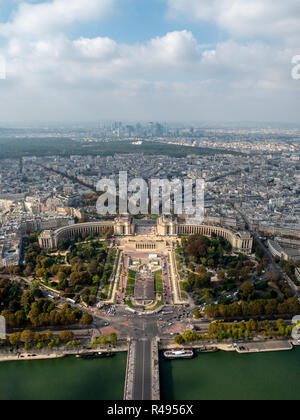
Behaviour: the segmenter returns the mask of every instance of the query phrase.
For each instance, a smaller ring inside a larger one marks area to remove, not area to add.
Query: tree
[[[239,278],[239,273],[237,269],[233,269],[233,268],[229,270],[228,271],[228,279],[232,281],[237,281]]]
[[[36,326],[40,325],[39,324],[39,318],[40,312],[39,307],[37,302],[33,302],[35,303],[32,303],[30,313],[29,311],[28,317],[33,325]]]
[[[77,308],[77,310],[76,308],[73,312],[73,316],[74,315],[77,321],[79,321],[82,317],[83,314],[81,310]]]
[[[208,238],[200,236],[193,236],[188,239],[187,250],[187,252],[189,256],[199,258],[203,258],[207,257],[208,253],[208,249],[210,244],[210,240]]]
[[[61,341],[65,341],[67,342],[73,340],[74,336],[74,335],[73,331],[67,331],[69,330],[65,331],[64,331],[59,334],[59,338]]]
[[[207,262],[208,266],[210,267],[214,267],[214,259],[210,258]]]
[[[58,249],[61,251],[65,251],[69,248],[70,244],[70,241],[68,239],[64,238],[63,238],[59,240],[58,245]]]
[[[242,285],[241,290],[241,294],[242,298],[246,300],[250,297],[251,300],[254,297],[255,293],[255,289],[254,285],[249,282],[246,282]]]
[[[196,269],[196,273],[200,275],[202,274],[206,274],[207,272],[207,270],[205,266],[201,265],[197,265]]]
[[[183,345],[184,344],[184,340],[182,336],[180,335],[179,335],[175,337],[175,343],[179,345]]]
[[[48,346],[49,350],[52,350],[53,349],[55,345],[55,341],[53,340],[50,342],[49,342]]]
[[[77,272],[73,272],[70,276],[70,284],[74,286],[78,284],[80,282],[79,273]]]
[[[265,308],[265,313],[268,315],[273,315],[277,314],[277,301],[275,300],[269,300]]]
[[[104,345],[106,345],[108,342],[108,337],[106,336],[101,336],[99,342],[99,344]]]
[[[184,341],[188,343],[188,342],[192,342],[197,340],[197,334],[193,333],[193,332],[189,330],[185,332],[182,336]]]
[[[36,273],[37,277],[39,277],[43,279],[45,282],[48,278],[48,272],[45,268],[41,268],[37,270]]]
[[[218,280],[223,281],[224,281],[226,277],[226,273],[225,270],[219,270],[217,273]]]
[[[11,345],[17,345],[20,341],[21,335],[22,334],[18,332],[18,333],[11,334],[9,338],[9,341]]]
[[[195,310],[193,313],[194,318],[196,319],[200,319],[200,314],[199,310]]]
[[[34,337],[32,332],[29,330],[24,330],[21,334],[20,340],[24,343],[28,343],[27,344],[32,342],[33,341],[33,337]]]
[[[90,274],[86,271],[81,271],[79,274],[80,283],[83,284],[90,284],[91,280],[91,278]]]
[[[250,268],[248,266],[244,266],[240,271],[239,276],[240,274],[240,280],[243,281],[247,281],[249,279],[250,275]]]
[[[98,286],[100,283],[100,279],[99,275],[94,275],[92,279],[93,283],[93,284]]]
[[[186,292],[190,292],[191,286],[188,284],[190,283],[184,282],[182,283],[181,284],[182,290]]]
[[[85,313],[82,318],[81,323],[82,321],[82,324],[87,326],[92,324],[93,320],[93,318],[90,314],[86,313]]]
[[[181,243],[183,247],[185,246],[187,242],[187,238],[186,237],[182,237],[181,239]]]
[[[28,306],[26,305],[31,305],[35,300],[34,296],[32,292],[32,291],[29,290],[24,292],[21,298],[21,305],[24,307]]]
[[[37,350],[42,350],[42,349],[44,346],[43,342],[38,342],[36,346]]]
[[[110,343],[114,346],[116,346],[117,342],[117,334],[115,333],[111,333],[109,337],[110,341]]]
[[[57,275],[57,277],[59,281],[60,283],[61,281],[61,283],[65,281],[67,276],[66,275],[63,271],[59,271]]]
[[[15,313],[15,320],[16,324],[18,327],[22,327],[25,323],[26,322],[26,318],[24,310],[20,310]]]
[[[261,261],[264,255],[264,252],[262,248],[258,245],[256,248],[256,256],[259,261]]]
[[[43,342],[45,339],[45,335],[41,333],[37,332],[35,332],[34,335],[34,339],[32,340],[36,343]]]
[[[28,264],[25,269],[24,268],[23,274],[25,277],[29,277],[31,275],[33,268],[31,264]]]
[[[47,341],[52,340],[53,336],[53,332],[49,331],[50,332],[47,332],[45,336]]]

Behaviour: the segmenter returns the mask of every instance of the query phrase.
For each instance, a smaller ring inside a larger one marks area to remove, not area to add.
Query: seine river
[[[164,362],[161,363],[161,398],[173,400],[179,399],[186,400],[229,400],[233,399],[244,400],[264,400],[300,400],[300,347],[292,351],[244,355],[224,352],[203,354],[192,360]]]
[[[241,355],[223,352],[199,355],[194,360],[161,361],[161,394],[162,400],[190,400],[238,399],[242,400],[253,399],[300,400],[300,347],[295,350],[288,352]],[[124,352],[111,359],[86,360],[71,358],[56,360],[0,363],[0,400],[53,400],[63,399],[72,400],[119,400],[123,399],[123,393],[127,356]]]
[[[123,400],[124,381],[126,369],[126,363],[127,353],[117,354],[114,358],[90,360],[71,358],[53,360],[35,361],[25,361],[2,363],[0,365],[0,400],[74,400]]]

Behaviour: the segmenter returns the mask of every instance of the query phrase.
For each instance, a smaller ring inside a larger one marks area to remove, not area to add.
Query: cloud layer
[[[231,36],[241,38],[252,38],[263,37],[291,42],[299,41],[300,35],[299,31],[300,23],[300,4],[298,0],[213,0],[209,1],[205,0],[168,0],[169,12],[172,17],[183,17],[194,20],[214,22],[220,28],[227,31]]]
[[[11,21],[0,25],[0,34],[7,37],[16,36],[39,36],[60,31],[69,26],[77,22],[81,22],[88,21],[92,19],[98,19],[106,15],[113,8],[114,0],[53,0],[52,2],[38,3],[22,3],[20,4]]]
[[[172,31],[143,43],[123,44],[104,36],[91,38],[83,35],[75,39],[68,39],[64,28],[95,20],[100,23],[118,4],[117,0],[55,0],[44,3],[21,3],[8,21],[0,24],[0,36],[3,42],[0,52],[7,60],[7,81],[0,81],[0,92],[2,99],[0,120],[89,120],[110,118],[115,119],[228,120],[298,121],[297,104],[300,98],[300,84],[291,78],[291,58],[298,53],[299,32],[292,29],[299,23],[300,13],[298,1],[215,0],[210,2],[202,0],[168,0],[168,16],[172,19],[183,19],[209,22],[228,33],[228,38],[211,47],[203,46],[190,30]]]

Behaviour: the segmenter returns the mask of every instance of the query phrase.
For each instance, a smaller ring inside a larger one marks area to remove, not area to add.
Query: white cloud
[[[169,14],[174,17],[184,17],[195,20],[213,22],[219,27],[235,37],[241,38],[264,37],[291,42],[295,42],[300,39],[299,26],[300,28],[300,2],[297,0],[214,0],[209,1],[205,0],[168,0]]]
[[[12,118],[17,115],[19,119],[56,119],[79,120],[100,118],[157,119],[242,119],[297,120],[297,103],[300,99],[300,84],[291,79],[291,57],[299,53],[291,42],[293,30],[285,28],[288,36],[276,42],[272,32],[275,26],[280,27],[291,15],[297,22],[297,3],[290,0],[285,0],[287,10],[280,15],[280,4],[275,0],[275,6],[271,16],[270,1],[238,0],[214,0],[210,2],[201,0],[169,0],[172,12],[201,20],[213,21],[232,35],[230,40],[220,42],[213,47],[206,47],[196,40],[191,31],[173,31],[144,43],[130,44],[119,43],[107,37],[90,38],[82,36],[74,40],[68,39],[64,33],[64,26],[102,16],[113,6],[113,0],[54,0],[48,3],[22,4],[9,22],[0,26],[0,32],[6,36],[6,44],[0,52],[7,60],[7,80],[0,83],[0,95],[5,107],[1,108],[1,119]],[[254,39],[259,31],[274,38],[272,42],[265,42]],[[241,41],[240,37],[250,37]]]
[[[107,59],[114,56],[117,52],[117,43],[114,41],[106,37],[104,38],[99,37],[92,39],[82,37],[79,39],[74,41],[74,46],[82,56],[90,58],[101,59]]]
[[[94,39],[82,38],[71,43],[65,39],[61,59],[67,59],[71,67],[85,70],[76,72],[78,79],[89,79],[98,80],[104,77],[114,78],[114,80],[145,79],[158,82],[167,82],[171,80],[178,80],[186,83],[196,80],[201,82],[209,80],[217,80],[229,89],[236,83],[242,84],[243,80],[247,81],[247,88],[251,80],[254,87],[261,80],[270,80],[277,90],[281,90],[291,83],[290,76],[290,59],[293,49],[287,48],[278,49],[277,47],[264,44],[263,42],[255,41],[244,44],[231,40],[218,43],[215,48],[205,49],[198,43],[191,32],[185,31],[175,31],[140,45],[130,45],[118,44],[108,38],[98,38]]]
[[[54,0],[43,3],[28,3],[22,2],[13,16],[11,21],[0,25],[0,35],[8,37],[13,36],[41,36],[44,34],[62,30],[68,26],[77,22],[82,22],[102,17],[112,9],[115,0]]]

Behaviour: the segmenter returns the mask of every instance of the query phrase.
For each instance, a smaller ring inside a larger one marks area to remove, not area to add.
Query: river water
[[[228,400],[232,399],[245,400],[255,399],[294,400],[300,400],[300,347],[292,351],[246,355],[241,355],[223,352],[198,355],[194,360],[160,361],[161,384],[161,400]],[[86,360],[71,358],[56,360],[0,363],[0,400],[53,400],[65,399],[70,400],[122,400],[124,387],[127,353],[122,353],[111,359]]]
[[[243,355],[232,353],[223,352],[198,355],[194,360],[161,361],[161,399],[166,400],[229,400],[233,399],[244,400],[291,400],[300,400],[300,347],[292,351]]]
[[[34,361],[25,361],[2,363],[0,365],[0,400],[102,400],[123,400],[123,395],[127,353],[121,353],[112,358],[89,360],[70,358],[52,360]]]

